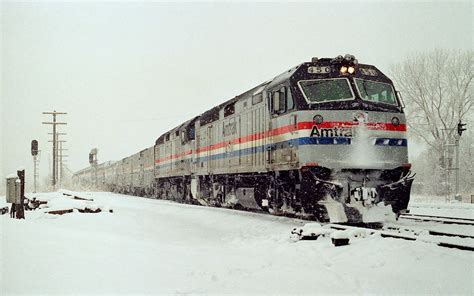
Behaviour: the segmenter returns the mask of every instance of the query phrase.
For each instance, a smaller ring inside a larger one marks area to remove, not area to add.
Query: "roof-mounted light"
[[[358,63],[358,61],[355,57],[354,55],[346,54],[344,57],[340,55],[331,60],[331,63],[335,65],[336,69],[339,69],[340,74],[345,75],[350,74],[354,74],[356,71],[356,67]]]

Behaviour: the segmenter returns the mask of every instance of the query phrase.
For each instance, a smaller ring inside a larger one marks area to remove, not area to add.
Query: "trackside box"
[[[20,204],[21,202],[20,185],[20,181],[18,177],[14,176],[10,176],[6,178],[6,202],[9,203]]]

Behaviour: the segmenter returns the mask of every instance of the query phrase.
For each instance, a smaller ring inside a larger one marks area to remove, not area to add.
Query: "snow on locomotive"
[[[402,103],[390,79],[372,65],[359,64],[351,54],[343,57],[317,59],[301,64],[250,90],[213,108],[160,136],[153,146],[119,161],[84,169],[74,174],[76,179],[89,184],[100,184],[114,191],[214,206],[235,207],[249,209],[262,209],[274,214],[290,214],[311,216],[317,220],[345,223],[372,222],[369,213],[376,208],[390,208],[396,215],[406,211],[413,179],[408,161],[405,117]]]

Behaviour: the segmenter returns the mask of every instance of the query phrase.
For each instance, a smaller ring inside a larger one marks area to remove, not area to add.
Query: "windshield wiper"
[[[361,98],[365,100],[366,100],[368,99],[369,95],[366,88],[366,80],[362,80],[363,87],[365,94],[365,95],[367,98]]]

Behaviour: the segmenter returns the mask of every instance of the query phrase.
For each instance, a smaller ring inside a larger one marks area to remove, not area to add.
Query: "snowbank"
[[[1,261],[0,294],[5,295],[21,293],[32,294],[249,294],[257,295],[270,294],[290,295],[303,294],[432,294],[473,294],[472,252],[442,248],[429,243],[407,241],[369,236],[363,239],[352,239],[349,246],[337,248],[332,245],[330,237],[322,236],[314,241],[291,242],[288,233],[294,227],[304,226],[305,222],[294,219],[223,209],[187,205],[108,193],[90,193],[94,201],[114,208],[114,213],[85,214],[73,213],[61,216],[45,215],[38,211],[26,213],[26,220],[15,220],[0,215]],[[58,193],[40,194],[53,200]],[[350,233],[351,237],[362,233]]]

